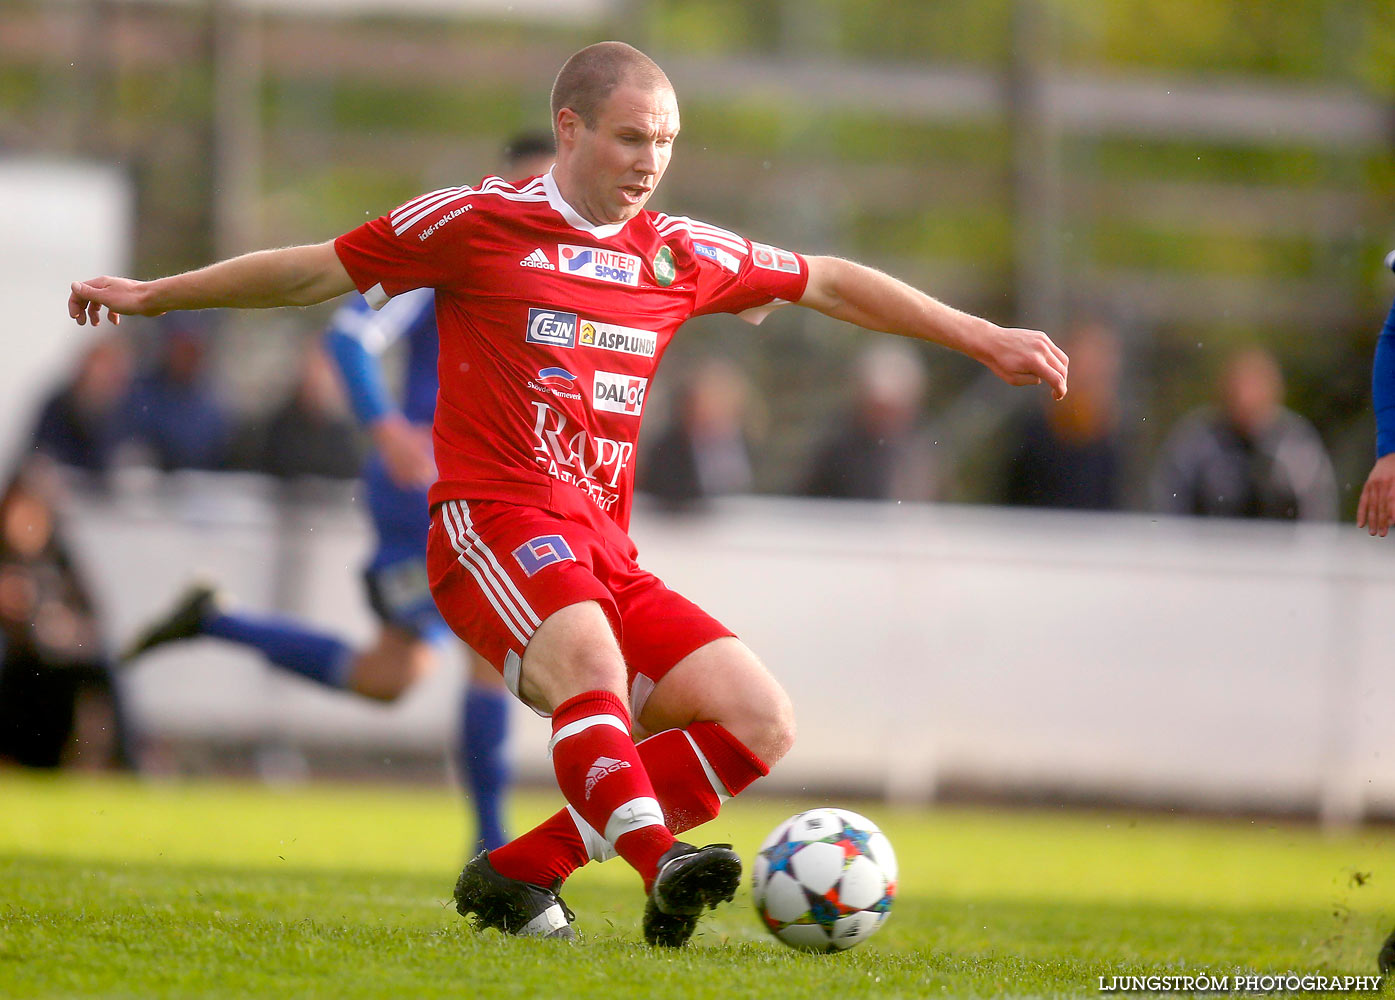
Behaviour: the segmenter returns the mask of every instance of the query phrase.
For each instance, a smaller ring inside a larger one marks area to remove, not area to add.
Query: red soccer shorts
[[[617,526],[605,531],[538,508],[495,501],[459,501],[440,503],[432,513],[427,556],[431,592],[442,615],[456,635],[500,670],[510,690],[518,697],[523,654],[534,632],[552,613],[571,604],[591,600],[598,602],[608,617],[627,666],[632,716],[638,723],[644,704],[656,683],[687,654],[732,632],[636,563],[633,543]]]

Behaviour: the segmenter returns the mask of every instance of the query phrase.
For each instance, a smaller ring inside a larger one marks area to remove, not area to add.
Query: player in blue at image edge
[[[392,701],[437,667],[437,648],[453,635],[430,597],[425,561],[429,523],[427,490],[436,477],[430,434],[438,390],[438,337],[432,290],[424,289],[397,297],[376,313],[358,293],[335,312],[323,339],[340,372],[356,416],[375,445],[363,471],[364,490],[378,545],[363,574],[368,601],[382,624],[373,644],[357,650],[342,639],[294,620],[225,609],[215,588],[204,581],[191,585],[168,612],[142,630],[125,655],[128,660],[167,643],[200,637],[218,638],[256,650],[273,666],[319,684],[381,701]],[[505,844],[501,802],[510,778],[505,752],[511,698],[501,675],[485,660],[468,649],[468,677],[459,724],[456,762],[476,819],[477,849],[493,849]],[[545,172],[553,161],[553,138],[543,132],[518,135],[505,150],[509,175],[520,180]],[[387,387],[379,357],[399,340],[405,345],[401,399],[396,405]]]
[[[1373,361],[1372,396],[1377,429],[1376,460],[1361,492],[1357,515],[1357,526],[1366,528],[1372,536],[1385,537],[1395,521],[1395,302],[1378,337]],[[1378,953],[1378,966],[1383,975],[1395,969],[1395,930],[1391,930]],[[1385,257],[1385,266],[1395,272],[1395,249]]]

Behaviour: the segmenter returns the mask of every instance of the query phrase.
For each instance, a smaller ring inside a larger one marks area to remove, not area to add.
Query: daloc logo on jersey
[[[514,550],[512,554],[526,574],[530,578],[543,568],[562,561],[575,561],[575,556],[565,539],[559,535],[546,535],[532,538]]]
[[[574,348],[576,342],[577,314],[534,308],[530,308],[526,336],[526,342],[556,347]]]
[[[635,256],[592,247],[572,245],[558,245],[558,259],[563,273],[614,283],[632,286],[638,285],[642,259]]]
[[[648,379],[641,377],[601,371],[596,371],[593,392],[593,407],[598,410],[634,415],[639,415],[642,410]]]

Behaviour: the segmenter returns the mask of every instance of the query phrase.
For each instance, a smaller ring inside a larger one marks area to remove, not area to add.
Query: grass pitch
[[[691,947],[678,953],[653,951],[641,943],[639,880],[619,861],[578,872],[565,889],[584,939],[574,947],[477,933],[453,913],[449,895],[464,854],[465,814],[451,791],[321,786],[280,790],[241,784],[169,784],[0,773],[0,997],[466,997],[725,998],[1097,995],[1100,977],[1131,974],[1374,973],[1374,953],[1395,916],[1395,832],[1383,829],[1330,837],[1303,826],[1245,821],[1211,822],[1090,812],[909,811],[856,803],[886,829],[900,857],[900,894],[886,926],[866,944],[839,956],[808,955],[786,950],[758,926],[746,893],[705,920]],[[731,840],[746,858],[784,816],[822,802],[731,802],[721,818],[695,834],[698,842]],[[551,796],[521,795],[512,803],[515,829],[542,818],[557,805]]]

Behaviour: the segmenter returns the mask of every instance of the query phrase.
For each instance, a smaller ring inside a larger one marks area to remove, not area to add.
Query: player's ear
[[[564,142],[574,142],[584,124],[580,116],[570,108],[564,107],[557,112],[555,124],[559,146]]]

